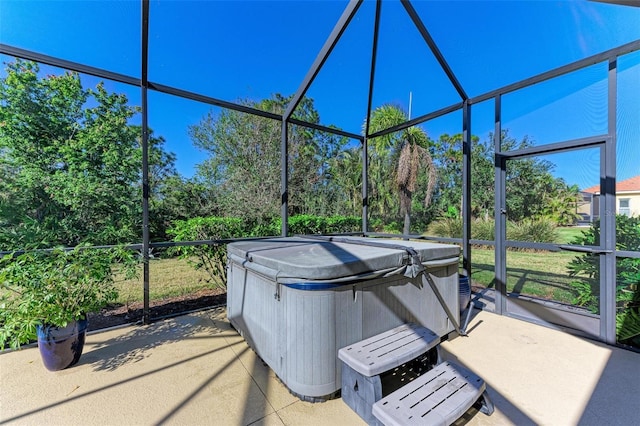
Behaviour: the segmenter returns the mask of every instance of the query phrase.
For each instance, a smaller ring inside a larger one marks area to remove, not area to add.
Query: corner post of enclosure
[[[599,243],[604,249],[604,262],[600,262],[601,267],[605,268],[601,271],[600,288],[600,329],[601,337],[605,342],[613,344],[616,342],[616,317],[615,313],[616,303],[616,283],[617,279],[616,264],[616,136],[617,92],[617,57],[613,56],[609,59],[608,66],[608,139],[605,145],[605,156],[603,180],[601,189],[604,196],[604,217],[601,217],[601,237],[605,239]]]
[[[499,93],[495,98],[494,156],[495,178],[495,203],[494,220],[495,264],[494,268],[495,274],[495,313],[502,314],[506,311],[506,219],[507,215],[506,206],[506,159],[501,153],[502,130],[501,127],[501,96]]]
[[[368,155],[368,138],[364,137],[361,142],[362,142],[362,210],[362,233],[365,234],[368,230],[368,170],[369,166]]]
[[[471,127],[471,106],[468,100],[465,100],[463,104],[463,139],[462,143],[463,153],[462,178],[463,182],[462,193],[462,202],[461,211],[463,223],[463,233],[462,237],[463,251],[463,268],[467,277],[471,278],[472,267],[471,266],[471,251],[470,247],[471,231],[471,154],[472,150]]]
[[[141,128],[142,172],[142,220],[143,224],[142,235],[143,282],[143,323],[147,325],[150,321],[149,308],[150,303],[149,292],[150,282],[149,259],[150,240],[149,223],[149,198],[150,194],[149,181],[149,157],[148,134],[148,105],[147,101],[148,87],[148,39],[149,17],[149,0],[142,0],[141,44],[141,98],[142,120]]]
[[[368,190],[369,178],[368,180],[369,166],[368,145],[370,130],[370,123],[372,107],[372,100],[376,66],[381,12],[382,2],[378,0],[376,4],[372,45],[370,69],[368,92],[367,106],[364,136],[361,141],[362,145],[362,230],[363,234],[368,232]]]
[[[288,234],[288,122],[286,117],[283,116],[281,132],[281,223],[281,235],[285,238]]]

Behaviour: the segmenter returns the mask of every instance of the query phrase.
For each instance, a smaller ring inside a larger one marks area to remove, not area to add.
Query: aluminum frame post
[[[495,169],[495,212],[494,210],[495,258],[494,268],[495,276],[495,313],[502,315],[506,310],[506,219],[507,215],[506,206],[506,158],[501,155],[501,143],[502,139],[501,130],[501,96],[496,94],[495,101],[494,153]]]
[[[499,94],[504,95],[522,88],[532,86],[550,79],[579,70],[592,65],[606,61],[610,59],[640,50],[640,40],[636,40],[617,47],[565,65],[517,82],[502,87],[471,98],[471,103],[479,103],[492,98]]]
[[[463,107],[463,139],[462,144],[463,156],[462,179],[463,183],[462,192],[462,202],[461,211],[463,223],[463,233],[462,237],[463,251],[463,267],[467,277],[471,278],[472,269],[470,240],[471,240],[471,156],[472,148],[471,123],[471,106],[468,101],[465,101]]]
[[[281,129],[281,235],[285,238],[288,234],[288,121],[283,118]]]
[[[368,232],[368,171],[369,166],[368,147],[368,140],[365,136],[362,141],[362,208],[362,233],[364,234]]]
[[[363,0],[350,0],[350,1],[329,36],[293,97],[287,106],[282,116],[281,155],[281,215],[282,223],[281,228],[282,236],[287,236],[288,232],[288,122],[300,102],[305,95],[308,89],[347,27],[360,6]]]
[[[601,238],[600,246],[604,246],[604,254],[600,255],[605,260],[600,262],[601,267],[600,276],[600,328],[601,338],[606,342],[612,344],[616,343],[616,317],[615,313],[616,303],[617,280],[616,261],[616,148],[617,80],[617,58],[611,58],[608,63],[608,133],[609,137],[605,145],[604,172],[602,187],[602,192],[604,200],[604,215],[600,218]]]
[[[374,27],[369,82],[367,106],[365,127],[364,132],[365,135],[362,141],[362,195],[362,229],[363,233],[368,232],[368,181],[369,164],[368,147],[370,123],[372,104],[373,91],[375,78],[375,72],[377,60],[377,50],[379,34],[379,30],[382,2],[381,0],[377,0],[374,21]]]
[[[4,54],[68,70],[111,80],[118,82],[135,86],[140,86],[140,79],[130,76],[83,64],[47,55],[1,43],[0,44],[0,54]]]
[[[150,285],[149,255],[150,243],[149,216],[149,198],[150,194],[149,179],[148,108],[148,39],[149,17],[149,0],[142,0],[141,7],[142,7],[141,38],[141,98],[142,120],[141,126],[142,132],[141,138],[142,160],[142,220],[143,224],[142,231],[143,286],[143,323],[147,325],[150,321],[150,315],[149,311],[150,299],[149,295]]]

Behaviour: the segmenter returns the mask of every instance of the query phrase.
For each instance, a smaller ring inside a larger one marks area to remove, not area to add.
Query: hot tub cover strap
[[[314,235],[312,236],[304,236],[304,238],[317,239],[327,241],[351,244],[355,244],[375,247],[395,249],[405,251],[409,256],[410,260],[410,264],[404,265],[396,270],[384,274],[387,276],[403,273],[404,277],[415,278],[422,275],[423,285],[429,285],[458,334],[467,336],[460,328],[458,323],[446,303],[439,290],[428,273],[426,273],[426,268],[422,263],[419,253],[411,247],[402,245],[388,244],[378,243],[374,241],[360,240],[355,240],[343,237],[324,236]]]
[[[300,237],[311,239],[315,239],[325,241],[360,245],[388,249],[394,249],[404,251],[409,255],[410,263],[403,266],[393,271],[386,273],[387,276],[401,274],[410,278],[416,278],[425,270],[425,266],[422,263],[419,253],[413,248],[408,246],[384,243],[379,243],[374,241],[360,240],[355,240],[344,237],[325,236],[317,235],[306,235]]]

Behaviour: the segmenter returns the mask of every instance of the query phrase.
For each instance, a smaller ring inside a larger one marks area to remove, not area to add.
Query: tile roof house
[[[616,213],[631,216],[640,216],[640,175],[628,179],[616,182]],[[591,222],[595,218],[599,217],[599,205],[600,185],[597,185],[581,190],[583,200],[578,209],[578,213],[582,215],[585,221]]]

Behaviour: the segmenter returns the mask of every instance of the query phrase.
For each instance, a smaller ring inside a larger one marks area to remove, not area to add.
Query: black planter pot
[[[50,371],[58,371],[72,366],[78,362],[83,350],[88,322],[86,319],[71,322],[65,327],[60,327],[45,325],[37,327],[38,345],[39,349],[45,368]]]

